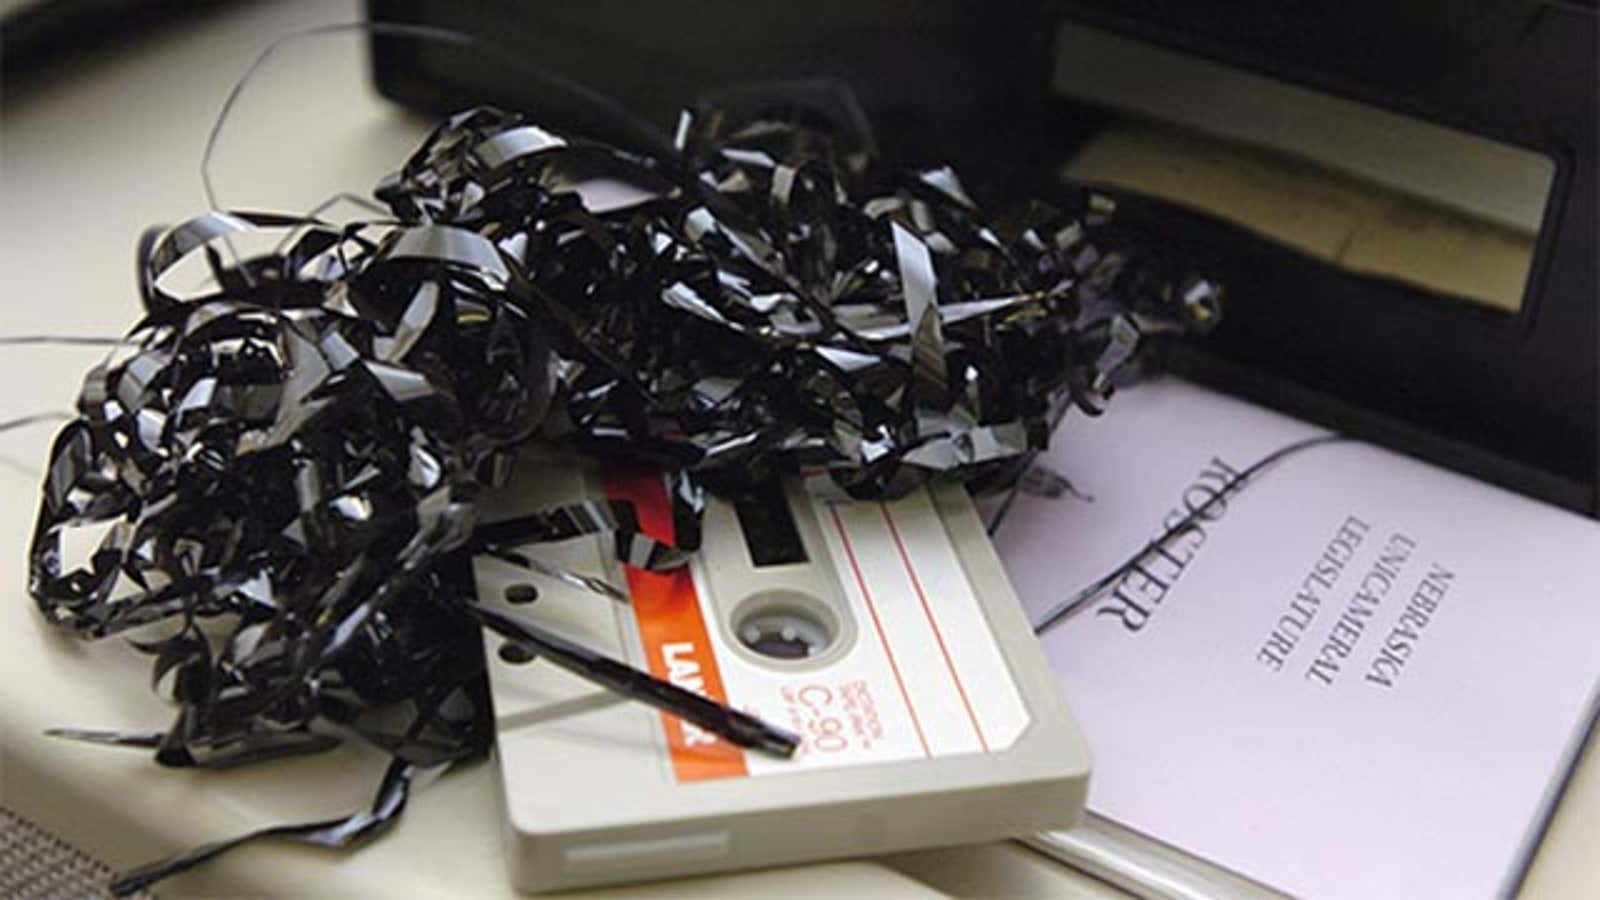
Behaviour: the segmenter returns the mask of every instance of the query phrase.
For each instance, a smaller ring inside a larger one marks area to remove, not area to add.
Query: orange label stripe
[[[688,565],[663,574],[625,565],[625,573],[649,673],[721,703],[729,702]],[[682,782],[744,776],[748,774],[744,750],[663,711],[661,717],[676,777]],[[605,488],[608,498],[633,502],[642,533],[659,541],[674,542],[671,506],[664,483],[657,472],[640,469],[618,470],[605,473]]]

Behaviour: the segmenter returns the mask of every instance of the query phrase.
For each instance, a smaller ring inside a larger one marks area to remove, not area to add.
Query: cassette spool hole
[[[735,636],[746,648],[761,656],[781,660],[804,660],[820,655],[832,645],[835,631],[819,616],[799,604],[781,601],[763,603],[758,596],[757,602],[748,603],[734,624]]]

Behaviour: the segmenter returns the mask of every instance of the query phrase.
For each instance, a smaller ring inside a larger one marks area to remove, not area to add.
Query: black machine
[[[1600,515],[1600,323],[1596,270],[1596,6],[1572,0],[1355,0],[1337,4],[1252,0],[1199,4],[1173,0],[1022,0],[998,3],[722,0],[688,3],[599,0],[582,4],[368,0],[372,20],[435,25],[476,36],[558,80],[529,78],[503,57],[391,35],[372,38],[378,89],[398,101],[440,113],[481,101],[523,108],[554,125],[626,144],[639,135],[561,83],[585,84],[668,131],[680,107],[708,97],[735,103],[755,85],[776,83],[817,107],[853,114],[828,84],[850,85],[885,157],[903,163],[954,161],[980,194],[1050,194],[1064,174],[1111,190],[1125,218],[1179,252],[1202,257],[1229,289],[1224,323],[1201,345],[1176,351],[1168,363],[1179,372],[1222,389],[1592,516]]]

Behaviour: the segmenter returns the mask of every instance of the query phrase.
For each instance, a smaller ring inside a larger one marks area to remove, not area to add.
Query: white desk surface
[[[131,257],[136,237],[147,225],[179,221],[204,208],[197,166],[207,131],[233,80],[271,38],[308,26],[359,19],[357,0],[237,5],[198,14],[192,22],[54,67],[44,78],[0,87],[0,290],[6,308],[0,334],[119,334],[138,312]],[[52,428],[43,426],[0,434],[0,486],[12,499],[0,515],[0,628],[0,802],[118,867],[267,823],[337,815],[367,803],[382,768],[377,754],[357,748],[225,773],[159,769],[146,753],[74,744],[42,736],[44,728],[62,725],[138,729],[166,724],[171,713],[149,694],[146,661],[115,641],[84,646],[44,630],[25,591],[26,553]],[[215,172],[224,205],[280,209],[308,206],[339,186],[364,191],[413,148],[425,125],[371,94],[353,36],[288,49],[241,101],[239,130],[229,132]],[[397,828],[367,848],[349,855],[268,843],[246,848],[160,886],[162,896],[510,897],[499,842],[492,769],[480,762],[420,790]],[[594,892],[607,897],[735,897],[834,894],[881,897],[1120,897],[1119,892],[1014,844],[1002,843]],[[1600,887],[1600,764],[1589,758],[1580,766],[1531,874],[1524,896],[1581,898]],[[71,407],[83,371],[101,355],[95,349],[7,347],[0,357],[0,419]],[[266,126],[291,123],[276,136]]]

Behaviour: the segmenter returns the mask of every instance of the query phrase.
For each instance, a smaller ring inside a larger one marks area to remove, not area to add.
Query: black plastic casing
[[[1556,173],[1523,303],[1515,314],[1498,313],[1396,281],[1349,273],[1213,218],[1130,197],[1120,205],[1128,226],[1214,270],[1229,290],[1223,324],[1202,343],[1173,347],[1168,363],[1177,371],[1221,389],[1591,516],[1600,515],[1600,334],[1596,232],[1596,11],[1594,3],[1518,0],[1466,4],[1451,0],[1351,0],[1336,4],[1275,0],[1056,0],[984,3],[713,0],[692,3],[604,0],[579,4],[496,2],[432,4],[418,0],[368,0],[373,20],[425,23],[465,31],[513,51],[532,64],[609,95],[667,131],[678,109],[704,96],[764,82],[835,79],[851,85],[890,162],[913,164],[953,160],[981,197],[1054,192],[1057,171],[1096,114],[1050,96],[1051,42],[1060,22],[1070,20],[1541,153],[1553,160]],[[400,102],[440,112],[483,101],[522,107],[552,124],[625,141],[612,122],[581,103],[513,76],[494,58],[420,52],[418,42],[375,37],[373,59],[377,87]]]

